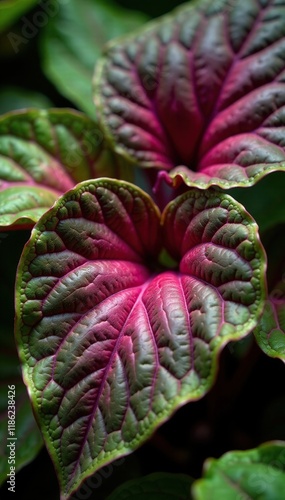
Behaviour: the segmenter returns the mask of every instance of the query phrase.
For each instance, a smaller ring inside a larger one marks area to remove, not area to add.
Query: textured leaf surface
[[[105,464],[135,449],[182,404],[202,397],[214,382],[218,352],[229,341],[243,337],[255,327],[263,306],[265,293],[264,288],[265,257],[257,235],[257,226],[248,214],[229,196],[209,191],[191,190],[169,204],[162,215],[147,194],[131,184],[107,179],[99,179],[80,184],[61,198],[50,211],[39,220],[23,253],[18,269],[16,334],[26,382],[29,388],[45,439],[56,466],[64,498],[79,486],[83,479]],[[177,268],[168,270],[159,265],[162,248],[177,260]]]
[[[61,194],[70,189],[77,183],[89,178],[112,175],[114,171],[109,153],[104,149],[105,145],[102,134],[94,122],[80,113],[69,110],[29,110],[31,111],[16,112],[5,115],[0,119],[0,226],[25,227],[33,225]]]
[[[115,490],[108,498],[108,500],[126,500],[130,499],[143,500],[189,500],[191,499],[190,488],[193,481],[189,476],[181,474],[159,473],[155,473],[144,477],[127,482]]]
[[[95,117],[95,109],[92,97],[92,77],[95,63],[101,54],[102,48],[107,41],[113,38],[136,28],[146,21],[146,16],[140,13],[121,8],[110,1],[100,0],[71,0],[57,5],[57,13],[46,26],[42,42],[43,66],[47,75],[60,91],[64,95],[90,116]]]
[[[254,331],[257,342],[261,349],[268,355],[285,361],[285,284],[284,279],[278,283],[272,292],[270,298],[266,303],[261,319],[258,324],[258,325]]]
[[[202,187],[213,185],[228,187],[251,185],[269,172],[285,169],[285,2],[278,0],[222,0],[218,1],[202,0],[187,5],[149,25],[135,34],[110,44],[105,56],[99,64],[95,77],[95,100],[101,120],[115,149],[143,167],[156,167],[164,170],[160,176],[176,186],[183,181],[187,184]]]
[[[219,459],[208,459],[205,464],[204,478],[195,482],[192,488],[193,496],[195,500],[276,500],[283,498],[285,489],[285,442],[276,442],[266,443],[255,449],[244,451],[238,451],[228,452]]]

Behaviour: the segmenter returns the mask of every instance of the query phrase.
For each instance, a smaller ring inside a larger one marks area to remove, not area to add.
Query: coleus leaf
[[[285,283],[283,278],[275,287],[266,303],[262,316],[257,326],[254,331],[255,337],[259,346],[268,356],[280,359],[285,362]]]
[[[55,6],[56,15],[52,16],[42,33],[42,60],[43,68],[47,76],[64,95],[90,116],[94,118],[96,114],[92,96],[92,77],[95,63],[101,54],[102,48],[108,40],[139,27],[148,19],[144,14],[123,8],[110,1],[100,0],[80,0],[70,0],[66,2],[62,2]]]
[[[128,481],[116,489],[112,494],[108,496],[108,500],[133,500],[134,498],[137,500],[146,500],[146,498],[150,500],[163,500],[167,499],[172,500],[190,500],[191,498],[190,488],[193,481],[191,477],[183,474],[163,473],[154,473],[146,476]]]
[[[227,453],[218,459],[209,459],[205,462],[203,478],[195,482],[192,487],[193,498],[196,500],[219,500],[223,499],[232,500],[242,499],[263,500],[276,500],[280,499],[284,496],[285,484],[285,443],[281,441],[272,441],[264,444],[255,449],[244,451],[232,451]]]
[[[4,115],[0,118],[0,227],[9,227],[14,229],[32,226],[39,218],[55,201],[59,196],[79,182],[91,178],[116,175],[116,162],[111,160],[111,154],[105,147],[105,143],[102,133],[94,122],[82,114],[71,110],[35,110],[14,112]]]
[[[99,117],[113,147],[118,153],[145,167],[155,167],[162,170],[158,178],[176,186],[183,181],[190,186],[206,187],[216,185],[225,188],[252,185],[268,173],[285,169],[285,2],[278,0],[218,0],[201,0],[188,4],[157,21],[151,23],[133,35],[111,42],[95,73],[95,100]]]
[[[62,499],[67,499],[85,477],[112,460],[130,452],[142,443],[182,404],[202,397],[213,384],[217,366],[218,353],[227,342],[244,337],[255,327],[263,307],[265,295],[265,255],[259,240],[256,224],[246,211],[229,196],[215,191],[191,190],[172,201],[161,214],[149,196],[132,184],[109,179],[100,179],[81,183],[58,200],[52,209],[39,220],[22,255],[18,269],[16,288],[16,335],[24,376],[45,441],[56,467],[62,491]],[[162,252],[169,254],[176,266],[166,270],[160,263]]]

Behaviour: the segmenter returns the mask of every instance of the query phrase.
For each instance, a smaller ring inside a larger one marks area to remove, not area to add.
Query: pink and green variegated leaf
[[[110,43],[95,73],[95,101],[102,124],[115,150],[143,167],[155,167],[162,170],[161,176],[176,187],[183,181],[190,186],[207,187],[214,185],[226,188],[252,185],[271,171],[285,170],[285,2],[278,0],[200,0],[196,0],[174,11],[172,15],[165,16],[133,34]]]
[[[285,362],[285,283],[282,279],[275,287],[266,303],[262,316],[254,332],[256,340],[260,348],[269,356],[280,359]]]
[[[105,147],[102,133],[94,122],[79,112],[68,110],[34,110],[7,113],[0,118],[0,227],[10,227],[14,229],[32,226],[46,210],[51,207],[57,198],[80,181],[101,176],[114,176],[115,172],[115,163],[111,160],[112,156]]]
[[[105,464],[132,451],[146,440],[179,406],[202,397],[214,383],[219,351],[228,341],[243,338],[255,327],[263,308],[265,296],[265,255],[259,240],[256,224],[240,204],[227,195],[212,191],[190,190],[170,203],[162,214],[146,193],[130,183],[108,179],[100,179],[81,183],[58,200],[36,225],[22,255],[17,273],[16,296],[16,335],[24,376],[45,441],[56,467],[62,491],[62,499],[67,499],[86,477]],[[173,267],[167,270],[161,263],[163,252]]]

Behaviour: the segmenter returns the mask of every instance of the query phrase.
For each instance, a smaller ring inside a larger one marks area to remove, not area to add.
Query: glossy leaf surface
[[[257,342],[261,349],[268,355],[285,361],[285,284],[284,279],[278,283],[272,292],[270,298],[266,303],[261,319],[258,324],[258,325],[254,331]]]
[[[70,189],[80,181],[104,175],[111,176],[114,172],[114,167],[106,150],[102,134],[94,122],[80,113],[69,110],[29,110],[31,111],[13,112],[0,118],[0,227],[31,227],[62,193]]]
[[[105,464],[132,451],[141,444],[182,404],[202,397],[213,384],[217,366],[218,353],[228,341],[242,338],[255,327],[262,310],[265,296],[265,256],[258,237],[256,224],[243,208],[230,197],[214,191],[190,190],[169,204],[162,215],[149,197],[134,185],[121,181],[100,179],[82,183],[62,197],[49,212],[40,219],[22,255],[18,270],[16,289],[17,314],[16,333],[24,374],[47,445],[55,464],[64,498],[77,488],[83,479]],[[178,266],[166,270],[160,263],[163,248]]]
[[[285,489],[285,443],[276,441],[264,444],[255,449],[244,451],[237,451],[229,452],[218,459],[208,459],[205,464],[203,478],[195,482],[192,488],[193,496],[194,500],[262,500],[278,500],[283,497]]]
[[[177,186],[182,182],[204,188],[214,184],[222,187],[247,186],[252,185],[269,172],[285,169],[285,2],[278,0],[223,0],[219,1],[201,0],[189,4],[150,24],[135,34],[111,43],[95,74],[95,100],[102,123],[116,151],[144,167],[156,167],[163,170],[159,178]]]
[[[116,489],[108,498],[108,500],[147,500],[145,499],[154,500],[191,500],[190,488],[193,481],[189,476],[182,474],[158,473],[154,473],[147,476],[129,481]]]
[[[48,77],[56,86],[60,92],[91,117],[95,117],[95,109],[92,97],[92,77],[95,63],[100,55],[104,44],[110,39],[137,28],[147,20],[146,16],[141,13],[121,8],[110,1],[98,0],[71,0],[56,5],[57,12],[46,26],[43,35],[42,43],[43,67]]]

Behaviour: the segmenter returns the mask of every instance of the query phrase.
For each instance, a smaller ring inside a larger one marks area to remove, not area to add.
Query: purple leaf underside
[[[12,112],[2,116],[0,120],[0,227],[6,228],[10,227],[14,229],[33,226],[39,218],[55,201],[62,194],[84,180],[101,176],[112,176],[116,174],[115,170],[116,166],[110,159],[110,154],[106,151],[102,133],[94,122],[80,113],[72,110],[35,110]]]
[[[212,385],[215,377],[218,352],[228,341],[241,338],[253,329],[262,310],[265,294],[265,256],[257,234],[257,226],[243,208],[230,197],[213,191],[190,190],[170,203],[161,214],[147,194],[131,184],[121,181],[100,179],[82,183],[62,197],[35,227],[22,256],[18,271],[16,334],[26,382],[49,450],[56,466],[64,498],[77,488],[84,478],[105,464],[135,449],[182,404],[202,397]],[[167,269],[159,263],[162,247],[177,261],[177,268]]]
[[[182,7],[134,34],[111,43],[95,74],[95,102],[104,128],[117,151],[143,167],[155,167],[163,170],[159,176],[176,186],[183,181],[188,185],[229,187],[252,185],[269,172],[285,169],[285,2],[278,0],[224,0],[218,1],[202,0]]]

